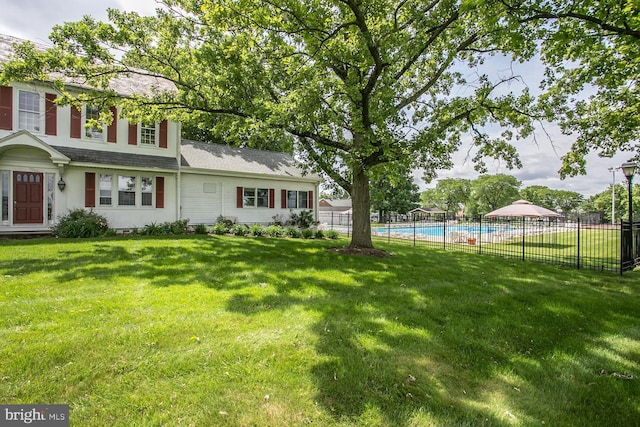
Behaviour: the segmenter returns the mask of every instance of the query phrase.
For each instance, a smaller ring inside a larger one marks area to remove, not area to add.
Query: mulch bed
[[[353,255],[375,257],[380,258],[389,257],[393,255],[391,253],[380,249],[370,248],[344,247],[338,248],[330,248],[327,250],[334,252],[347,255]]]

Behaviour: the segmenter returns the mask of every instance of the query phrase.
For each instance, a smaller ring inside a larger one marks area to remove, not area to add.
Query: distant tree
[[[520,193],[521,198],[529,201],[535,204],[554,211],[561,210],[565,212],[570,212],[576,210],[584,200],[584,196],[576,192],[564,190],[557,190],[549,188],[545,186],[530,186],[521,190]]]
[[[426,207],[434,207],[443,208],[442,202],[436,189],[437,188],[429,188],[425,190],[420,194],[420,202],[421,206]]]
[[[519,198],[519,189],[522,183],[513,176],[501,174],[495,175],[481,175],[471,183],[471,191],[470,206],[466,209],[465,214],[473,216],[485,214],[500,207],[508,205],[515,201]]]
[[[468,201],[471,193],[471,181],[466,179],[454,178],[447,178],[438,181],[435,188],[426,195],[428,196],[422,196],[423,206],[428,207],[434,206],[446,211],[448,217],[454,215],[458,211],[463,208]]]
[[[382,221],[384,216],[390,213],[395,212],[404,214],[417,206],[420,199],[419,187],[413,181],[413,177],[409,168],[402,171],[398,171],[393,174],[382,174],[370,182],[371,194],[371,205],[373,210],[379,213],[379,221]]]
[[[592,211],[601,212],[605,221],[611,222],[612,202],[611,184],[608,189],[594,195],[587,199],[581,206],[582,210],[587,211]],[[618,224],[621,219],[628,219],[628,188],[626,184],[617,184],[614,191],[615,203],[615,220]],[[632,193],[633,217],[640,220],[640,185],[634,185]]]

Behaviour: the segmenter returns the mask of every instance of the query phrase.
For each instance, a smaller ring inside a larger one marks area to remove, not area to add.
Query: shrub
[[[109,229],[107,219],[103,216],[98,214],[92,210],[77,209],[71,210],[68,214],[58,218],[58,223],[53,227],[52,231],[54,236],[61,237],[77,238],[84,237],[96,237],[104,235]]]
[[[299,230],[295,227],[290,226],[285,228],[284,233],[287,236],[293,238],[299,238],[301,235]]]
[[[144,226],[140,232],[140,234],[145,235],[155,236],[159,235],[182,234],[187,234],[189,230],[188,225],[188,219],[183,220],[179,220],[172,222],[166,222],[159,224],[153,222]]]
[[[281,237],[284,233],[284,232],[283,228],[279,225],[270,225],[265,229],[265,233],[269,236],[274,237]]]
[[[284,226],[287,222],[287,220],[282,214],[278,214],[272,217],[273,221],[271,225]]]
[[[337,231],[333,230],[328,230],[324,233],[327,238],[335,240],[336,239],[339,237],[339,233]]]
[[[323,239],[325,236],[323,230],[319,229],[315,231],[315,238],[318,239]]]
[[[263,235],[265,231],[264,227],[258,224],[254,224],[250,226],[249,230],[252,235],[258,237]]]
[[[225,218],[221,215],[219,215],[216,220],[216,224],[224,224],[228,231],[234,224],[234,221]]]
[[[151,223],[146,225],[145,225],[140,232],[140,234],[145,235],[160,235],[164,233],[164,230],[162,226],[154,222]]]
[[[214,224],[212,228],[212,232],[216,235],[222,235],[226,234],[229,230],[229,229],[226,224],[222,223],[223,222],[219,222],[215,224]]]
[[[249,227],[245,224],[236,224],[231,227],[231,233],[236,236],[243,236],[247,235],[249,231]]]
[[[194,227],[194,232],[197,234],[207,234],[208,232],[208,228],[206,225],[202,224],[196,224]]]
[[[312,229],[308,228],[304,228],[301,230],[301,234],[304,239],[309,239],[313,237],[314,236],[314,232]]]
[[[292,212],[290,215],[290,219],[287,221],[287,225],[295,226],[301,229],[306,229],[318,224],[318,221],[313,220],[313,212],[309,210],[303,210],[297,214]]]
[[[189,219],[182,219],[184,220],[179,220],[172,222],[166,222],[162,224],[166,234],[187,234],[189,230],[188,225]]]

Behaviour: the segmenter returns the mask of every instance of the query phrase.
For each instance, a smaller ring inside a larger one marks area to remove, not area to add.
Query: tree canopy
[[[482,215],[499,208],[510,204],[519,198],[519,190],[522,183],[513,176],[502,174],[494,175],[482,175],[471,183],[471,198],[465,211],[465,214],[472,216]]]
[[[403,171],[397,171],[396,174],[383,174],[372,179],[371,184],[371,206],[373,210],[379,212],[378,221],[382,222],[385,214],[395,212],[404,214],[417,207],[420,198],[419,187],[414,183],[412,173],[408,168]]]
[[[609,0],[599,1],[589,0],[558,2],[554,1],[522,0],[511,2],[511,10],[520,22],[531,25],[542,35],[540,44],[542,58],[547,67],[544,84],[545,94],[541,99],[540,105],[549,120],[558,120],[564,133],[577,135],[576,141],[564,157],[560,176],[573,176],[586,173],[586,155],[594,151],[605,157],[610,157],[618,151],[629,151],[637,162],[640,158],[640,57],[640,3],[636,0]]]
[[[372,175],[422,167],[427,178],[434,178],[436,170],[452,167],[452,154],[460,147],[462,135],[471,134],[475,148],[475,165],[483,172],[485,157],[498,158],[509,167],[521,166],[513,140],[531,135],[536,120],[561,109],[569,92],[559,90],[571,74],[563,66],[568,56],[561,49],[570,30],[563,17],[542,17],[551,6],[556,13],[570,13],[556,2],[540,1],[515,2],[466,0],[401,1],[383,0],[166,0],[153,18],[110,9],[110,23],[97,22],[90,17],[55,28],[51,37],[54,47],[43,54],[28,44],[21,47],[18,59],[4,67],[4,79],[46,79],[51,72],[62,72],[99,90],[80,100],[95,102],[99,96],[103,106],[118,102],[123,108],[123,115],[132,118],[163,115],[204,128],[209,136],[233,143],[252,145],[274,144],[292,148],[301,162],[326,175],[352,195],[353,205],[352,247],[371,247],[369,182]],[[533,109],[535,100],[526,89],[517,94],[501,88],[519,77],[506,73],[487,74],[478,66],[500,54],[522,63],[535,57],[543,37],[544,58],[557,73],[549,77],[550,94],[542,114]],[[107,86],[111,78],[124,74],[148,74],[165,78],[175,85],[176,91],[120,98]],[[590,32],[592,21],[571,17],[581,31]],[[607,42],[602,42],[607,49],[630,47]],[[607,83],[585,77],[576,83]],[[589,47],[582,48],[580,58],[589,58]],[[497,135],[490,129],[496,124],[502,131]],[[597,9],[596,2],[579,2]],[[631,52],[620,53],[630,59]]]

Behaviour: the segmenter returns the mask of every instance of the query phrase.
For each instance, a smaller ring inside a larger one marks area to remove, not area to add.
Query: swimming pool
[[[416,226],[415,231],[416,235],[433,236],[442,236],[451,232],[464,233],[471,235],[487,235],[506,229],[503,227],[492,227],[467,225],[448,225],[446,226],[435,225],[431,226]],[[391,233],[410,234],[414,234],[414,227],[393,227],[390,229]],[[376,228],[375,231],[380,234],[384,234],[389,232],[389,228],[385,227],[383,228]]]

